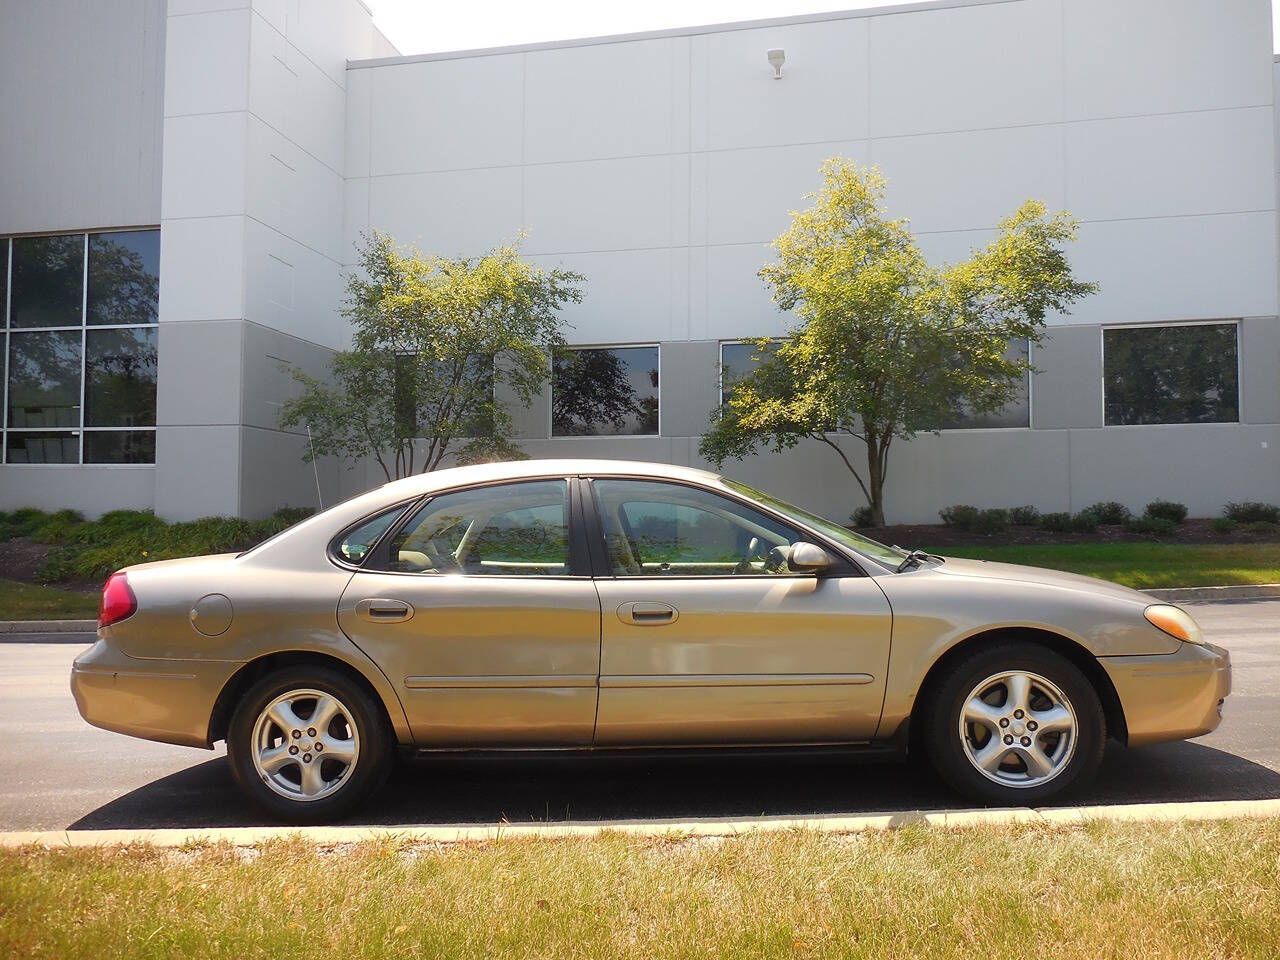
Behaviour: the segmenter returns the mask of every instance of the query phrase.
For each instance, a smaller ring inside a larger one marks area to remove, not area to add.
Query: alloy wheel
[[[274,792],[290,800],[308,802],[330,796],[348,781],[358,761],[360,749],[359,735],[350,710],[339,698],[330,693],[314,689],[296,689],[275,697],[260,713],[253,727],[251,753],[255,770],[264,783]]]
[[[1055,778],[1069,765],[1078,739],[1078,720],[1075,710],[1061,689],[1043,676],[1023,671],[1011,671],[992,675],[978,683],[965,698],[959,719],[959,733],[966,757],[977,771],[994,782],[1013,788],[1037,787]]]

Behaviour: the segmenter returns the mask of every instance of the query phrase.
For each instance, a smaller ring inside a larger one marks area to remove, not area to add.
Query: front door
[[[397,687],[417,744],[432,746],[580,746],[590,744],[596,712],[600,640],[600,610],[597,594],[579,551],[571,547],[568,484],[558,479],[489,485],[444,493],[430,499],[380,545],[352,578],[339,603],[338,618],[343,631],[375,661]]]
[[[602,652],[596,744],[848,743],[872,738],[880,719],[889,654],[891,610],[879,586],[851,565],[826,577],[791,573],[784,564],[787,547],[804,537],[796,529],[738,500],[700,487],[640,479],[597,479],[592,482],[608,576],[596,578],[602,609]]]

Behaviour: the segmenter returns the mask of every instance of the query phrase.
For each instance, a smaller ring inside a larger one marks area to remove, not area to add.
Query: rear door
[[[596,478],[591,484],[600,524],[591,537],[603,549],[605,571],[596,581],[602,605],[602,654],[596,742],[602,745],[633,744],[806,743],[861,741],[873,737],[881,714],[889,652],[891,610],[876,582],[844,560],[829,577],[792,573],[780,561],[789,545],[804,538],[797,529],[741,501],[700,487],[646,479]]]
[[[600,608],[581,537],[572,537],[569,481],[552,479],[488,485],[443,493],[428,500],[380,542],[344,591],[337,614],[341,627],[381,668],[396,686],[417,743],[428,746],[577,746],[590,744],[595,720],[600,643]]]

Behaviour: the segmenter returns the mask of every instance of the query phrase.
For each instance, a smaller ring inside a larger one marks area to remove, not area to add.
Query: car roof
[[[383,493],[411,496],[459,486],[497,481],[585,475],[590,476],[633,476],[692,481],[704,484],[718,482],[718,475],[708,471],[678,465],[624,460],[580,459],[532,459],[480,464],[444,469],[389,482],[380,488]]]

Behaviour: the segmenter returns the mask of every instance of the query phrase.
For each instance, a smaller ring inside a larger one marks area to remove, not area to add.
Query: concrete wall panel
[[[160,180],[165,50],[165,5],[163,0],[88,4],[74,0],[42,0],[38,3],[5,2],[0,39],[0,173],[0,233],[157,224],[160,219]]]
[[[985,5],[883,16],[870,20],[870,133],[874,138],[1058,121],[1062,111],[1062,48],[1060,0],[1027,0],[1018,3]]]
[[[508,167],[374,177],[369,180],[369,227],[388,233],[400,242],[414,244],[426,253],[452,257],[479,255],[501,242],[514,241],[522,226],[522,175],[519,167]]]
[[[1065,51],[1066,108],[1068,120],[1214,109],[1269,104],[1271,45],[1269,0],[1064,0],[1062,5]]]

